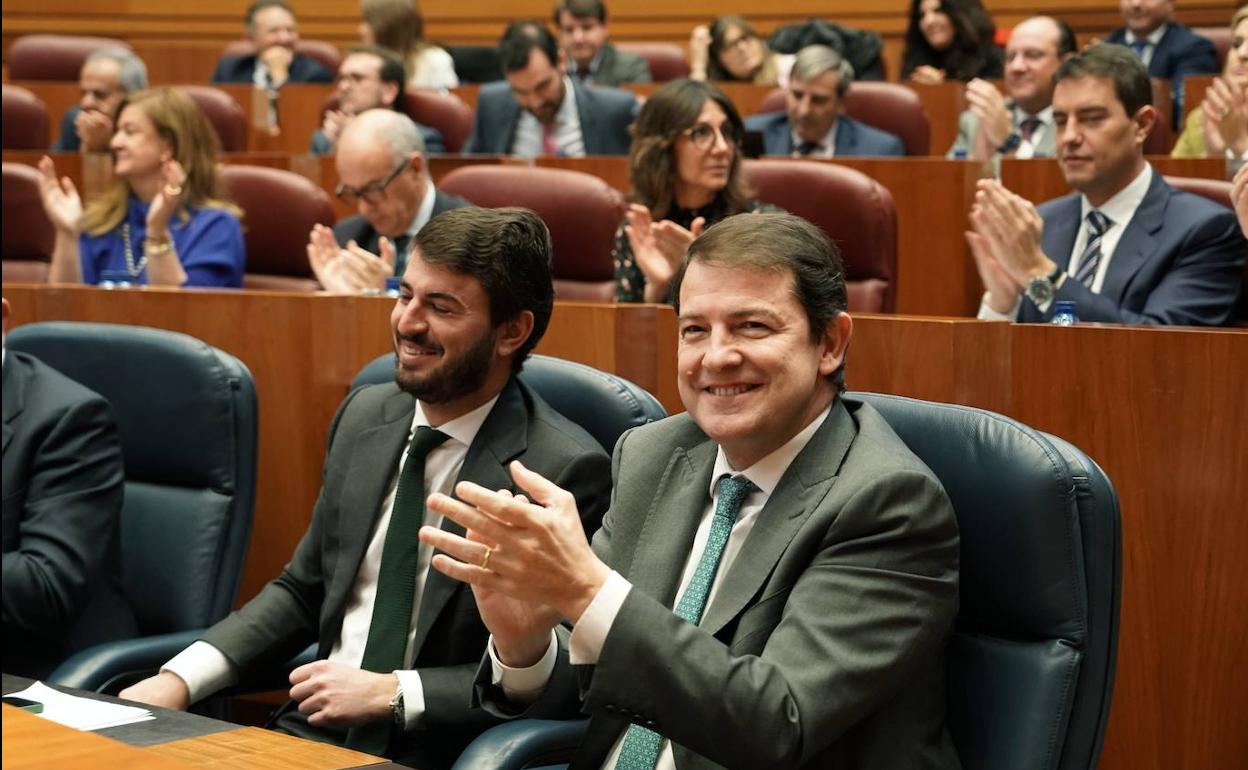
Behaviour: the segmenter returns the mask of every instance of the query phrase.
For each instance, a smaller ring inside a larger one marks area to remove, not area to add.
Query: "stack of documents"
[[[24,690],[10,695],[42,703],[44,708],[41,717],[78,730],[95,730],[155,719],[149,710],[143,708],[123,705],[66,694],[48,687],[41,682],[36,682]]]

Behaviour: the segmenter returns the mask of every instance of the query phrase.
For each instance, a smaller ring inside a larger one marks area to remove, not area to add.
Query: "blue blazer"
[[[837,117],[837,127],[835,143],[835,156],[905,156],[904,145],[899,137],[856,120],[845,115]],[[793,151],[791,123],[786,112],[781,111],[748,116],[744,122],[745,128],[750,131],[762,132],[765,154],[787,156],[791,155]]]
[[[1241,286],[1243,267],[1248,245],[1240,231],[1233,211],[1201,197],[1173,189],[1155,169],[1149,189],[1114,250],[1100,295],[1068,277],[1058,291],[1055,299],[1076,301],[1076,313],[1081,320],[1133,324],[1166,324],[1200,326],[1222,326],[1232,320]],[[1044,221],[1041,249],[1060,266],[1067,269],[1081,222],[1081,196],[1074,194],[1042,204],[1038,209]],[[1035,322],[1050,319],[1054,308],[1043,314],[1024,296],[1018,321]]]
[[[234,83],[253,84],[257,55],[252,54],[240,57],[222,57],[211,79],[212,83]],[[316,60],[297,52],[291,62],[287,83],[331,83],[334,79],[334,75]]]
[[[630,144],[629,128],[637,112],[637,99],[631,92],[609,87],[587,87],[572,78],[586,155],[628,155]],[[522,110],[505,80],[484,85],[480,88],[471,136],[464,149],[464,154],[510,154]]]
[[[1185,26],[1171,21],[1153,53],[1148,69],[1150,77],[1180,80],[1188,75],[1215,74],[1219,72],[1216,50],[1210,40],[1194,33]],[[1121,27],[1110,33],[1105,42],[1126,45],[1126,27]]]

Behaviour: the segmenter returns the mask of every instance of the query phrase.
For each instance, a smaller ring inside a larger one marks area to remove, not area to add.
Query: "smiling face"
[[[1232,38],[1231,47],[1228,51],[1224,73],[1227,78],[1242,84],[1248,84],[1248,16],[1237,24],[1232,31]]]
[[[155,124],[138,105],[128,105],[122,111],[117,122],[117,126],[109,145],[114,157],[114,173],[117,177],[128,180],[159,174],[163,160],[171,151],[170,144],[158,134]]]
[[[564,97],[564,87],[562,73],[558,66],[550,61],[544,52],[538,48],[533,48],[530,52],[528,62],[524,68],[506,73],[506,79],[515,98],[522,108],[528,111],[543,125],[548,125],[553,122]]]
[[[708,99],[704,104],[692,129],[695,134],[701,129],[711,129],[715,136],[706,149],[700,149],[687,131],[678,136],[673,146],[675,157],[676,176],[675,185],[677,202],[688,208],[695,208],[706,203],[727,185],[736,148],[734,143],[724,138],[734,131],[731,122],[724,110],[714,101]]]
[[[941,0],[922,0],[919,7],[919,28],[927,42],[934,50],[943,51],[951,47],[954,41],[955,34],[952,20],[941,8]]]
[[[1068,184],[1088,196],[1095,207],[1100,205],[1126,186],[1143,169],[1142,145],[1155,119],[1153,107],[1143,106],[1134,117],[1127,114],[1123,105],[1116,95],[1113,81],[1107,77],[1085,76],[1065,79],[1057,84],[1053,98],[1054,121],[1056,125],[1059,163]]]
[[[278,46],[293,50],[298,40],[297,24],[294,16],[282,7],[270,6],[260,10],[254,15],[251,31],[251,36],[257,51],[262,51],[268,48]]]
[[[559,33],[560,43],[569,58],[581,69],[587,69],[607,39],[607,26],[594,16],[578,17],[566,10],[561,10],[559,14]]]
[[[792,270],[728,266],[695,260],[687,269],[680,287],[679,307],[678,386],[682,402],[697,425],[723,448],[734,469],[745,469],[787,442],[825,408],[835,395],[835,387],[827,378],[842,362],[849,332],[842,339],[836,323],[830,324],[827,332],[812,341],[808,317],[796,296]]]
[[[360,196],[356,202],[357,212],[366,218],[379,234],[393,238],[406,232],[422,202],[426,190],[422,171],[423,157],[416,155],[405,170],[400,171],[385,187],[382,196]],[[342,185],[355,190],[364,190],[384,182],[392,173],[399,162],[386,144],[370,132],[346,131],[339,141],[335,157],[335,165]]]
[[[1038,113],[1051,103],[1053,86],[1052,78],[1061,62],[1058,52],[1060,32],[1057,26],[1050,18],[1032,18],[1016,26],[1011,34],[1005,53],[1005,80],[1007,89],[1013,99],[1027,112],[1033,114]]]

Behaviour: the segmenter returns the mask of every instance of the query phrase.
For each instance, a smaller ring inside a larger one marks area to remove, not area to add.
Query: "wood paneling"
[[[1002,162],[1000,179],[1006,187],[1034,203],[1039,203],[1071,193],[1071,188],[1067,183],[1056,160],[1023,160],[1007,159]],[[1224,179],[1226,172],[1226,160],[1215,158],[1171,158],[1167,156],[1147,156],[1155,171],[1164,175],[1213,179]]]
[[[269,770],[338,770],[342,768],[356,768],[385,763],[385,759],[328,744],[310,741],[256,727],[242,728],[164,743],[149,747],[146,751],[176,760],[183,766],[203,770],[224,770],[241,767],[262,768]]]

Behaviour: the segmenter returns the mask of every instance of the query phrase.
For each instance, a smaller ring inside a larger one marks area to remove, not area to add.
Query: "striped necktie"
[[[694,625],[700,622],[720,561],[744,499],[758,487],[744,477],[734,477],[725,475],[717,482],[718,500],[705,548],[689,584],[680,598],[675,611],[678,616]],[[658,759],[662,738],[659,734],[633,723],[628,729],[614,770],[653,770]]]
[[[1088,239],[1074,279],[1091,289],[1102,257],[1102,250],[1101,246],[1104,234],[1113,223],[1103,213],[1093,210],[1086,216]]]

